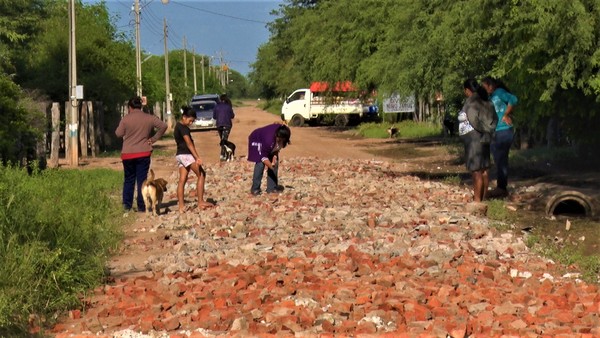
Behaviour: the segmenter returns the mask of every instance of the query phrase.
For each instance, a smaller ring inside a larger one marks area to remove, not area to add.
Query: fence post
[[[87,110],[88,114],[88,127],[87,125],[89,143],[92,157],[96,157],[97,156],[96,145],[96,141],[95,124],[97,123],[95,117],[93,105],[91,101],[86,101]]]
[[[102,102],[97,101],[94,102],[95,110],[94,108],[95,122],[96,154],[99,154],[101,149],[105,149],[104,130],[104,112]]]
[[[60,141],[60,107],[58,102],[53,102],[51,109],[51,137],[50,166],[54,168],[58,167],[59,163]]]
[[[80,130],[79,137],[79,141],[81,152],[81,158],[88,158],[88,107],[87,102],[83,101],[81,103],[80,117],[79,122],[80,123],[79,130]]]
[[[162,114],[160,104],[159,102],[155,102],[154,109],[153,108],[154,115],[158,117],[158,118],[162,120]]]
[[[70,101],[66,101],[65,104],[65,122],[64,139],[65,157],[67,160],[70,158],[71,152],[69,138],[70,132],[70,128],[69,128],[71,121],[71,117],[69,113],[69,106],[71,103]]]

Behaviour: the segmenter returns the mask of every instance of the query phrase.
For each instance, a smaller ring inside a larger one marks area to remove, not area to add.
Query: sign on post
[[[383,109],[384,113],[405,113],[411,112],[409,113],[415,112],[415,100],[414,96],[402,97],[397,93],[393,93],[390,97],[383,99]]]

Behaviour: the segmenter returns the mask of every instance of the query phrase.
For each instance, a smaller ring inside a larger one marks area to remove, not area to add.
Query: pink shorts
[[[176,155],[176,159],[178,163],[178,167],[183,167],[187,168],[188,167],[196,161],[193,156],[194,155],[188,154],[179,154],[181,155]]]

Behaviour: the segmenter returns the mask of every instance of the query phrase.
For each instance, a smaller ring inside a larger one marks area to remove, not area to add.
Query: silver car
[[[219,100],[219,96],[215,94],[208,94],[206,95],[197,95],[192,98],[190,105],[196,113],[196,118],[194,122],[189,128],[195,130],[206,129],[216,129],[216,121],[213,117],[213,111],[216,105]]]

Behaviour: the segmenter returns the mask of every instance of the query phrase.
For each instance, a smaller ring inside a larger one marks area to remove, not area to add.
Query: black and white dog
[[[236,146],[234,143],[227,140],[221,140],[220,145],[221,145],[223,154],[222,153],[223,159],[223,160],[229,162],[234,160]]]

